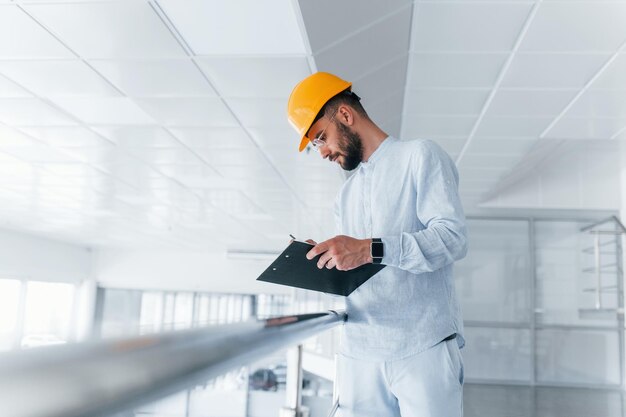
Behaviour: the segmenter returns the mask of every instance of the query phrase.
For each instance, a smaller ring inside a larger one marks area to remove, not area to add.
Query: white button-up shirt
[[[360,239],[380,237],[385,245],[383,263],[387,266],[346,298],[347,321],[343,329],[341,352],[345,355],[361,359],[386,360],[400,359],[425,350],[455,332],[460,346],[464,345],[462,321],[453,281],[453,262],[464,257],[467,251],[465,219],[458,192],[458,172],[451,158],[434,142],[425,140],[403,141],[388,136],[366,162],[362,162],[343,186],[336,200],[335,213],[339,233]]]

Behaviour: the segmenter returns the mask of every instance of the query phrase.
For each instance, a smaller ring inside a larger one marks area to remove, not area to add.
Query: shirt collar
[[[364,161],[360,164],[365,166],[372,165],[384,154],[386,150],[392,142],[397,140],[389,136],[384,140],[383,140],[369,158],[366,162]]]

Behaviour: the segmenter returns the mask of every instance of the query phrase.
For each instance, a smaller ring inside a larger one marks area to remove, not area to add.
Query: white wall
[[[91,278],[92,252],[88,248],[59,242],[17,232],[5,230],[0,230],[0,277],[7,278],[14,278],[43,281],[68,282],[77,283]]]
[[[291,288],[256,281],[257,277],[269,266],[272,260],[231,260],[223,253],[180,251],[162,251],[156,250],[138,251],[103,249],[95,252],[95,275],[100,286],[111,288],[206,291],[236,293],[256,293],[291,294]]]

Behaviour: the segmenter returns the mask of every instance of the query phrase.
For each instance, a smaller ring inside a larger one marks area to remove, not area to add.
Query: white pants
[[[425,351],[401,360],[381,362],[359,360],[342,355],[339,356],[337,378],[339,402],[339,417],[463,417],[463,360],[455,339],[442,342]]]

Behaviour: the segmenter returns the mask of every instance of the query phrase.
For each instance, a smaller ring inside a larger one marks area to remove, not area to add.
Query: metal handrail
[[[608,218],[607,218],[584,227],[580,229],[583,232],[585,232],[593,229],[602,224],[610,222],[614,222],[618,227],[621,231],[621,233],[626,233],[626,228],[616,216],[612,216]]]
[[[21,417],[85,417],[108,416],[164,397],[223,374],[234,368],[240,367],[341,323],[348,317],[344,312],[331,311],[327,313],[309,314],[281,317],[260,321],[162,333],[117,340],[93,341],[61,346],[54,346],[0,354],[0,408],[2,416]]]
[[[339,408],[339,400],[335,400],[331,409],[327,417],[334,417]]]

